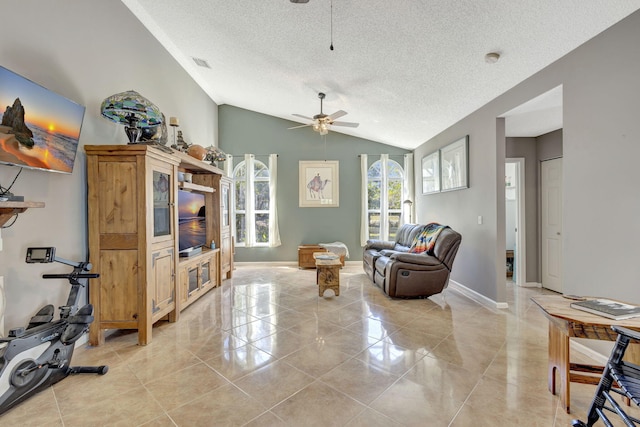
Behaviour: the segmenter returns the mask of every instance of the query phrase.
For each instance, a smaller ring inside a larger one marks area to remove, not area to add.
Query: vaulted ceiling
[[[361,124],[356,128],[334,127],[330,130],[405,148],[413,149],[612,25],[640,8],[640,0],[520,0],[452,0],[313,0],[300,4],[285,0],[122,0],[127,6],[217,104],[228,104],[304,124],[307,120],[291,115],[295,113],[310,117],[320,112],[318,92],[325,92],[324,112],[330,114],[338,110],[349,112],[341,120]],[[515,123],[507,128],[511,136],[527,136],[538,131],[529,125],[523,135]],[[496,63],[485,62],[485,55],[491,51],[501,55]],[[534,106],[537,112],[545,108],[544,98]],[[311,132],[308,127],[289,132]],[[547,96],[552,105],[559,101]],[[517,114],[527,113],[524,106]]]

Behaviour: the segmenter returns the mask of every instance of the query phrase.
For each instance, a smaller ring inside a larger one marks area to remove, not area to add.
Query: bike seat
[[[54,315],[55,309],[53,305],[50,304],[43,307],[30,319],[27,329],[31,329],[32,328],[52,321]]]

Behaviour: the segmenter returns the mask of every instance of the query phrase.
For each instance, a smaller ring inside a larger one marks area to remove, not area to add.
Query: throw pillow
[[[426,225],[420,233],[415,237],[411,247],[408,252],[411,253],[415,253],[432,252],[435,245],[436,240],[442,229],[447,228],[448,226],[437,224],[439,223],[431,223]]]

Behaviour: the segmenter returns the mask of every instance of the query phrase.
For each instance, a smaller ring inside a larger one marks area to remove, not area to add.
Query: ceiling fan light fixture
[[[313,118],[298,114],[292,114],[295,116],[313,121],[305,125],[291,127],[288,129],[295,129],[309,126],[321,135],[327,135],[332,125],[339,126],[354,127],[358,127],[358,123],[339,121],[335,121],[335,119],[345,116],[348,112],[341,110],[337,111],[330,115],[323,114],[323,101],[325,97],[325,93],[319,92],[318,97],[320,100],[320,113],[313,116]]]

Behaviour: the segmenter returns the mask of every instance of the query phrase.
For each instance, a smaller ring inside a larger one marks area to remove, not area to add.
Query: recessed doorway
[[[505,164],[505,239],[507,279],[511,279],[516,285],[524,286],[526,282],[526,242],[525,191],[525,158],[507,158]]]

